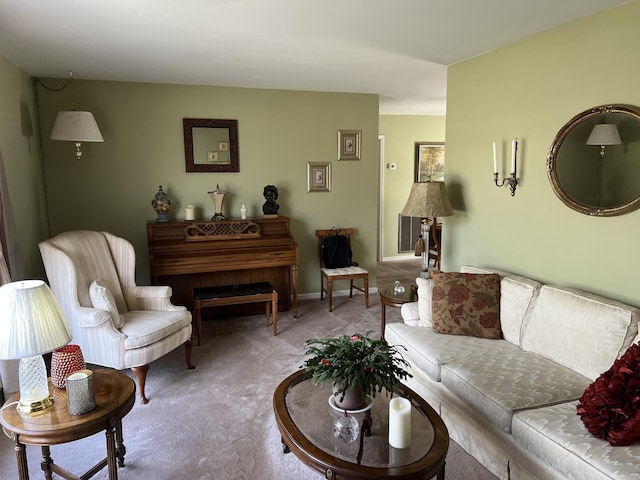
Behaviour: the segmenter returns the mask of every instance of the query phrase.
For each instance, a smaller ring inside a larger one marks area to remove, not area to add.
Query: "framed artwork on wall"
[[[338,160],[360,160],[361,130],[338,130]]]
[[[445,143],[421,142],[415,142],[415,182],[440,181],[444,181],[444,163]]]
[[[331,163],[327,162],[316,163],[312,162],[307,162],[307,192],[324,192],[331,191]]]

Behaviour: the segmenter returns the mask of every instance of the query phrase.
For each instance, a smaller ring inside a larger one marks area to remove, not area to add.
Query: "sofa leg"
[[[145,395],[145,388],[146,378],[149,367],[148,363],[147,365],[140,366],[136,367],[132,367],[131,369],[136,376],[140,398],[141,404],[147,404],[148,400]]]
[[[195,366],[191,364],[191,356],[193,345],[192,340],[188,339],[185,344],[186,358],[187,368],[190,369],[195,369]]]

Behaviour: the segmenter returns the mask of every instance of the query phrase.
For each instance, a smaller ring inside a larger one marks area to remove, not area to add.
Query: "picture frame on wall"
[[[415,142],[415,182],[440,181],[444,181],[445,142]]]
[[[338,130],[338,160],[360,160],[361,134],[361,130]]]
[[[331,162],[307,162],[307,192],[326,192],[331,191]]]

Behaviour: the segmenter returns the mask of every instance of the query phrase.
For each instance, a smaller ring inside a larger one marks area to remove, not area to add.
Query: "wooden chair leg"
[[[321,273],[321,301],[323,300],[324,296],[324,277]],[[327,281],[328,283],[328,278]]]
[[[185,348],[186,358],[187,368],[190,369],[195,369],[195,366],[191,364],[191,356],[193,345],[192,341],[193,340],[189,339],[185,342]]]
[[[350,279],[350,298],[353,298],[353,290],[354,280],[352,279]]]
[[[327,277],[327,293],[329,301],[329,311],[332,312],[332,282],[331,277]]]
[[[137,379],[138,388],[141,404],[147,404],[148,400],[145,395],[145,388],[146,378],[149,367],[149,364],[141,366],[131,368]]]
[[[369,285],[368,276],[367,276],[365,277],[364,278],[364,286],[365,300],[365,304],[366,308],[369,308]]]

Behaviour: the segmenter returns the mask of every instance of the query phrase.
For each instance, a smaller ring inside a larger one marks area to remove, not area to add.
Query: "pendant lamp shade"
[[[51,133],[51,139],[55,140],[81,142],[105,142],[92,113],[85,111],[59,111]]]

